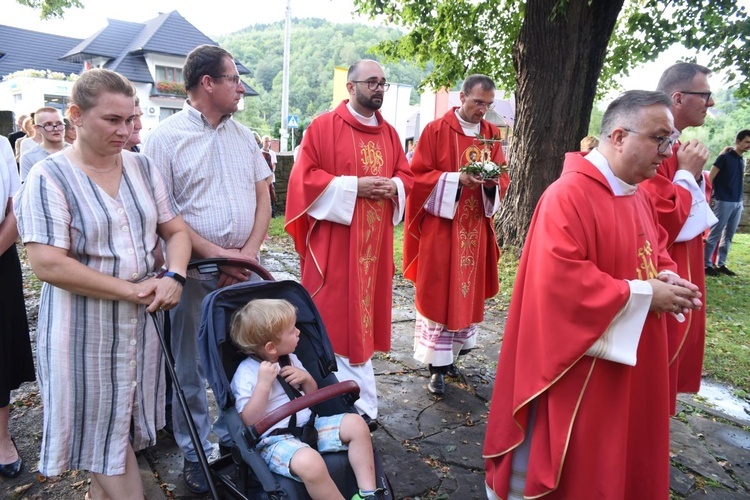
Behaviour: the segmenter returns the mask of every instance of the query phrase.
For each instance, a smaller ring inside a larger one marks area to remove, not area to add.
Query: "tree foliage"
[[[361,24],[336,24],[320,19],[294,19],[292,23],[289,86],[289,113],[299,116],[301,124],[298,134],[317,115],[331,108],[333,91],[332,82],[335,66],[347,67],[361,58],[379,58],[372,49],[377,43],[402,37],[404,33],[394,28],[373,27]],[[247,109],[238,115],[238,119],[264,134],[277,135],[281,120],[280,114],[282,85],[284,22],[256,25],[218,38],[217,42],[252,72],[242,78],[259,92],[260,96],[246,99]],[[418,97],[416,89],[428,72],[408,62],[392,61],[385,64],[385,73],[389,81],[413,85],[412,101],[416,104]]]
[[[728,146],[734,147],[737,133],[741,130],[750,128],[750,107],[743,101],[736,98],[735,93],[731,90],[721,90],[713,94],[715,104],[702,127],[687,128],[681,140],[697,139],[704,143],[711,153],[705,168],[709,169],[723,149]]]
[[[56,18],[62,18],[64,14],[65,10],[72,8],[82,8],[85,6],[78,0],[16,0],[19,4],[28,6],[32,8],[40,11],[40,19],[45,20]]]
[[[514,91],[516,74],[511,54],[527,13],[527,1],[509,0],[353,0],[360,12],[404,27],[409,33],[400,39],[384,42],[377,48],[382,54],[395,60],[414,59],[421,64],[434,63],[434,69],[423,82],[437,88],[443,86],[452,87],[468,73],[482,73],[493,77],[503,89]],[[628,74],[636,65],[654,60],[663,52],[675,44],[710,54],[712,70],[722,70],[743,96],[750,96],[750,60],[742,55],[750,35],[750,20],[745,9],[734,0],[628,0],[622,10],[607,50],[607,56],[600,80],[600,92],[612,89],[615,76]],[[593,0],[558,0],[549,15],[550,23],[566,15],[572,3],[587,3],[590,7]],[[565,57],[567,47],[557,47],[561,57]]]
[[[424,82],[435,88],[452,87],[469,73],[482,73],[494,78],[500,87],[515,92],[517,106],[516,121],[509,156],[511,183],[498,220],[500,242],[506,246],[521,247],[536,204],[544,189],[560,175],[564,152],[578,149],[578,142],[586,134],[595,96],[613,87],[613,75],[626,74],[637,64],[655,59],[660,53],[678,42],[689,48],[705,51],[711,55],[713,70],[723,69],[742,95],[750,95],[747,76],[750,70],[744,54],[750,32],[747,12],[733,0],[547,0],[546,0],[354,0],[360,12],[405,27],[407,36],[380,44],[379,50],[391,59],[415,59],[421,65],[433,60],[435,67]]]

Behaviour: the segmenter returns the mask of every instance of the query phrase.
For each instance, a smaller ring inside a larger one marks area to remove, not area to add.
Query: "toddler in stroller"
[[[256,299],[248,303],[236,312],[232,318],[230,334],[235,345],[249,357],[240,363],[232,379],[231,388],[235,398],[235,406],[244,424],[249,427],[254,425],[267,414],[290,400],[289,391],[309,393],[317,389],[317,383],[293,353],[299,340],[299,331],[296,327],[296,308],[285,299]],[[320,453],[348,450],[349,461],[359,488],[353,499],[375,498],[376,482],[373,452],[368,426],[357,413],[349,413],[318,417],[305,408],[276,424],[264,433],[256,447],[273,472],[302,482],[312,498],[328,499],[343,498],[332,478]]]

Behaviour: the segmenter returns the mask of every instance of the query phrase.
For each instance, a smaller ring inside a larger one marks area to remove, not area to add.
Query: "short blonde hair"
[[[263,354],[264,346],[269,342],[273,342],[278,340],[284,328],[294,324],[296,320],[297,310],[290,302],[282,299],[256,299],[251,301],[234,313],[231,323],[230,334],[232,340],[241,351],[247,354]]]
[[[36,130],[34,127],[35,123],[34,122],[34,118],[30,117],[27,117],[23,122],[22,126],[22,130],[26,132],[30,137],[33,136]]]
[[[590,135],[583,138],[580,143],[580,151],[590,151],[599,145],[599,138]]]

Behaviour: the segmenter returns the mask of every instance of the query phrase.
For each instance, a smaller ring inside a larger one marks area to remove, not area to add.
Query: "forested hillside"
[[[321,19],[296,19],[292,21],[289,98],[289,113],[299,115],[302,129],[318,114],[329,109],[331,105],[334,66],[348,66],[362,58],[379,59],[371,50],[380,41],[397,38],[402,34],[396,29],[370,26],[362,24],[334,24]],[[238,119],[260,133],[278,137],[282,89],[284,22],[252,26],[244,30],[218,38],[217,42],[233,54],[251,73],[242,77],[246,82],[259,92],[260,96],[246,99],[246,109],[236,115]],[[388,81],[413,85],[412,102],[418,103],[417,87],[428,70],[421,70],[411,61],[404,61],[397,64],[384,64]]]

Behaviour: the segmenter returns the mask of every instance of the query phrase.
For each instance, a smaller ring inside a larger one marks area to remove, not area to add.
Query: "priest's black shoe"
[[[717,269],[718,273],[720,273],[729,276],[736,276],[736,273],[732,271],[725,266],[719,266]]]
[[[442,373],[433,373],[430,378],[430,382],[428,384],[428,390],[431,394],[436,395],[443,395],[445,392],[445,375]]]
[[[449,377],[454,378],[458,378],[462,375],[461,374],[458,368],[455,364],[452,364],[447,367],[447,370],[445,374]]]
[[[379,425],[377,419],[372,419],[369,415],[365,414],[361,415],[367,425],[370,432],[374,432],[378,429]]]
[[[21,458],[14,440],[12,440],[14,446],[18,455],[18,459],[12,463],[6,464],[0,464],[0,475],[9,478],[14,478],[18,476],[21,472],[22,466],[22,460]]]

